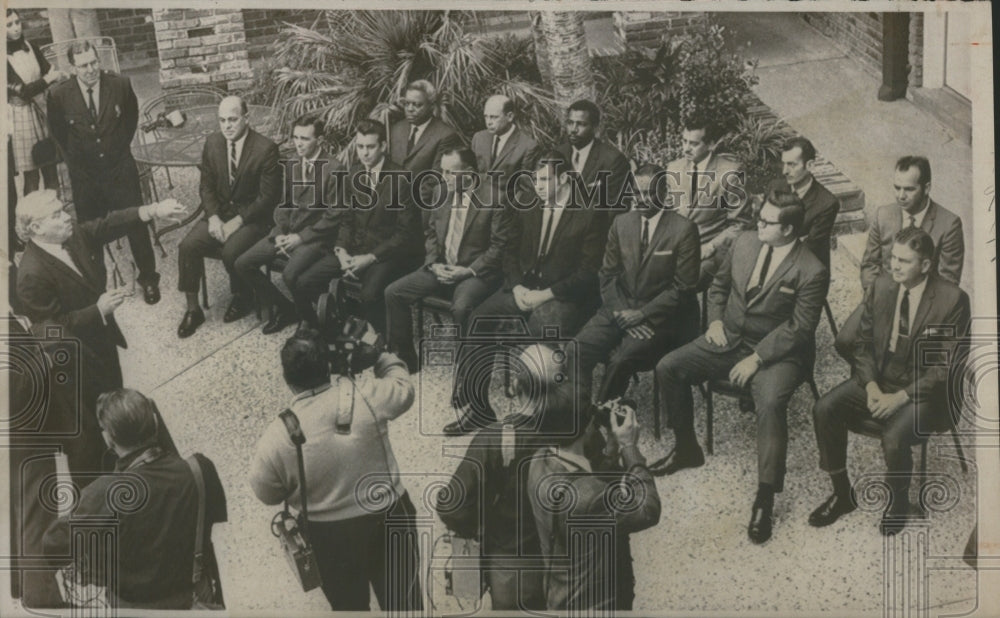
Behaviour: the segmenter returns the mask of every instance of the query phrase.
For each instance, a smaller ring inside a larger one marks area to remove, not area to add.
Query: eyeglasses
[[[758,216],[757,223],[758,226],[781,225],[780,221],[772,221],[759,217]]]

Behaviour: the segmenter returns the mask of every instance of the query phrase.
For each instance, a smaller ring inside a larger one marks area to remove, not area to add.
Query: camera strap
[[[303,535],[308,543],[309,538],[308,531],[307,488],[302,447],[306,440],[300,426],[298,418],[290,408],[287,408],[279,415],[296,449],[297,463],[299,478]],[[285,504],[285,510],[288,510],[287,498]]]

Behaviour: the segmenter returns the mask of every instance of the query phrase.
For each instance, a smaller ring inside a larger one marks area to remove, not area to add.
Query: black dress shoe
[[[752,516],[747,530],[749,539],[756,544],[762,544],[771,538],[772,533],[773,519],[772,515],[773,505],[765,503],[766,504],[755,504],[752,510]]]
[[[224,315],[223,320],[224,323],[230,323],[241,319],[247,315],[251,309],[250,302],[239,296],[234,296],[229,305]]]
[[[672,458],[663,465],[651,470],[655,476],[671,475],[688,468],[696,468],[702,466],[705,461],[704,454],[700,446],[696,442],[693,447],[686,447],[682,449],[675,450]]]
[[[289,307],[276,307],[271,312],[270,317],[262,328],[262,334],[267,335],[281,331],[289,325],[296,321],[297,317],[293,308]]]
[[[180,338],[186,338],[193,334],[199,326],[205,322],[205,316],[200,308],[193,310],[188,310],[184,315],[177,332]]]
[[[856,508],[856,502],[852,490],[852,495],[848,497],[842,497],[835,493],[828,497],[828,499],[812,512],[808,519],[809,525],[815,527],[824,527],[833,524],[843,515],[853,512]]]
[[[484,414],[479,413],[475,411],[470,407],[466,406],[462,416],[457,420],[446,425],[443,429],[443,433],[448,436],[458,436],[473,432],[497,421],[495,417],[489,418]]]
[[[145,302],[150,305],[156,304],[161,299],[160,291],[157,283],[142,283],[143,297]]]

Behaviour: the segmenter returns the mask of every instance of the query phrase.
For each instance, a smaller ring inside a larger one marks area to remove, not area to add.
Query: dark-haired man
[[[574,197],[585,207],[606,213],[605,226],[610,225],[611,218],[624,211],[621,203],[623,188],[630,169],[627,158],[613,145],[595,136],[600,123],[601,114],[597,105],[588,100],[583,99],[574,102],[568,108],[565,123],[566,141],[555,149],[569,162],[577,176],[573,181]]]
[[[964,259],[964,241],[961,218],[930,198],[931,180],[931,168],[928,160],[921,156],[904,156],[897,161],[893,180],[896,203],[881,206],[871,222],[860,274],[862,289],[866,292],[880,275],[890,271],[891,252],[895,233],[910,226],[922,229],[930,235],[934,246],[932,268],[944,279],[960,285]],[[861,319],[862,308],[860,305],[844,323],[835,342],[838,353],[850,362]]]
[[[817,527],[830,525],[856,507],[846,469],[848,430],[866,426],[879,430],[887,469],[886,482],[891,490],[891,502],[879,526],[883,535],[896,534],[913,514],[908,498],[912,464],[911,447],[927,439],[929,432],[947,430],[955,420],[950,416],[947,384],[951,367],[947,364],[930,365],[919,361],[922,343],[933,343],[934,352],[947,360],[959,357],[956,348],[969,331],[970,303],[966,292],[934,272],[933,261],[936,252],[930,234],[912,225],[896,233],[891,252],[889,271],[878,276],[866,292],[854,356],[854,376],[823,396],[814,406],[813,414],[822,470],[830,474],[834,493],[809,516],[809,524]]]
[[[675,454],[664,470],[668,474],[705,463],[694,429],[691,386],[712,378],[726,378],[751,392],[757,411],[758,471],[759,484],[747,533],[753,543],[763,543],[771,536],[774,493],[782,492],[787,444],[787,404],[796,388],[811,374],[815,355],[814,337],[828,285],[828,271],[799,239],[805,213],[800,199],[793,193],[775,192],[769,195],[759,214],[757,234],[748,232],[738,237],[708,292],[708,327],[705,335],[665,356],[656,366],[662,410],[669,414],[676,438]]]

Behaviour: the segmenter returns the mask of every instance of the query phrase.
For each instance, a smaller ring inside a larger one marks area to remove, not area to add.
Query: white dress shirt
[[[553,239],[558,228],[559,222],[565,209],[566,203],[562,203],[557,199],[554,205],[550,206],[547,205],[543,207],[542,223],[539,240],[539,255],[546,255],[549,251]],[[549,233],[548,246],[543,246],[546,240],[545,235],[550,217],[552,219],[551,230]]]
[[[95,113],[99,113],[100,109],[100,79],[92,86],[87,86],[78,76],[77,83],[80,88],[85,106],[89,106],[88,93],[88,89],[92,89],[92,96],[94,101]]]
[[[794,191],[799,198],[803,199],[805,195],[809,190],[815,180],[811,175],[807,177],[806,181],[802,183],[798,186],[793,188]]]
[[[663,210],[657,209],[656,214],[648,218],[644,217],[640,214],[640,244],[641,246],[642,231],[642,227],[648,223],[648,237],[649,247],[652,247],[652,242],[655,232],[663,214]]]
[[[798,242],[797,240],[778,247],[774,247],[766,278],[763,283],[762,287],[772,278],[779,265],[784,261]],[[770,245],[765,243],[762,246],[758,255],[755,266],[747,285],[747,291],[756,286],[762,270],[767,250]]]
[[[383,166],[385,159],[384,155],[375,165],[370,168],[367,168],[366,172],[367,171],[371,180],[371,186],[376,187],[378,183],[380,171]]]
[[[410,134],[413,134],[413,129],[416,128],[416,132],[414,135],[413,140],[414,146],[419,141],[423,133],[431,121],[433,117],[429,118],[423,123],[419,125],[410,125]],[[409,141],[409,134],[407,138]]]
[[[470,193],[466,192],[459,203],[454,203],[450,212],[448,229],[446,235],[445,252],[446,262],[451,266],[457,265],[458,261],[458,254],[471,201],[471,197]],[[454,199],[458,200],[458,194],[456,194]]]
[[[909,289],[909,309],[908,314],[909,334],[908,336],[912,338],[914,334],[913,330],[916,313],[923,293],[926,287],[927,280],[926,276],[922,282]],[[890,339],[889,348],[889,352],[895,352],[897,342],[899,334],[899,326],[901,310],[901,304],[906,287],[900,284],[897,298],[892,325],[892,331]]]
[[[496,151],[496,156],[499,157],[499,155],[504,149],[506,143],[516,127],[516,125],[512,123],[504,133],[494,136],[494,142],[498,142],[495,149]],[[493,145],[491,142],[491,153],[492,155]]]
[[[571,146],[571,164],[575,171],[582,174],[589,156],[591,150],[595,140],[592,139],[587,145],[579,149]]]
[[[249,130],[248,128],[239,139],[235,140],[235,169],[238,170],[239,163],[241,159],[243,149]],[[227,169],[228,167],[228,161],[229,153],[231,149],[231,144],[234,142],[227,140],[226,146],[227,150]]]
[[[922,227],[922,222],[929,208],[930,198],[925,198],[925,202],[920,211],[912,215],[905,211],[901,210],[902,220],[901,230],[910,226],[910,217],[912,216],[914,220],[914,226],[918,228]]]

